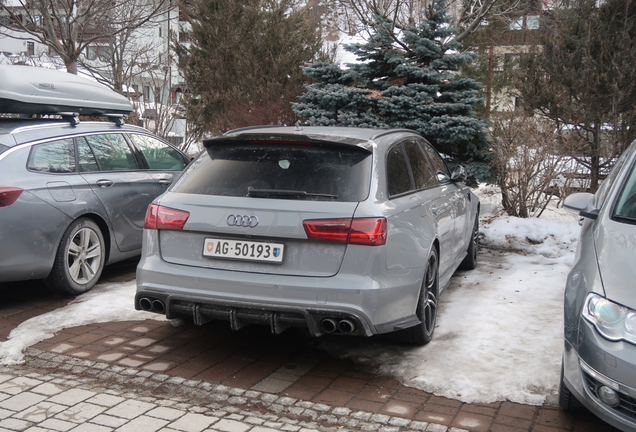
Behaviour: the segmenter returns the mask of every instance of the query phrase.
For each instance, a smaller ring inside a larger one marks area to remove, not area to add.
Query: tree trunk
[[[74,74],[77,75],[77,60],[65,60],[65,65],[68,73]]]

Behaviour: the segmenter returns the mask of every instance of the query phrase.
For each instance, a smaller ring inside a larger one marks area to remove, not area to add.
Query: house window
[[[34,42],[27,42],[27,55],[30,56],[34,56],[35,54],[35,49]]]
[[[535,15],[531,16],[527,16],[526,19],[526,28],[529,30],[538,30],[540,26],[539,21],[539,17],[538,15]]]
[[[190,42],[189,35],[187,32],[180,32],[179,35],[179,42],[184,43]]]
[[[86,55],[89,60],[94,60],[98,59],[103,62],[107,62],[111,55],[111,48],[108,46],[88,46],[87,49],[87,53]]]

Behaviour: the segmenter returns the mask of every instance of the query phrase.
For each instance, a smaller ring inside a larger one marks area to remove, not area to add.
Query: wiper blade
[[[316,193],[309,193],[305,191],[293,190],[267,189],[257,189],[250,186],[248,189],[247,197],[270,197],[274,196],[285,197],[321,197],[337,199],[337,195],[330,194]]]

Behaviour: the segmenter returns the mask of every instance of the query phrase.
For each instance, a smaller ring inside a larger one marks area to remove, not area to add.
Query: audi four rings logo
[[[258,216],[248,215],[240,215],[230,214],[226,220],[226,222],[229,226],[244,227],[248,227],[253,228],[257,226],[259,222]]]

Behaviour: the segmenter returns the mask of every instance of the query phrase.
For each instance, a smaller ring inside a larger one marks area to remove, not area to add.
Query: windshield
[[[301,145],[260,144],[240,144],[213,146],[206,149],[187,170],[171,190],[175,192],[270,199],[314,200],[352,202],[362,201],[368,196],[371,166],[371,153],[358,147]]]
[[[632,223],[636,223],[636,170],[633,164],[629,178],[625,183],[619,197],[614,214],[614,218]]]

